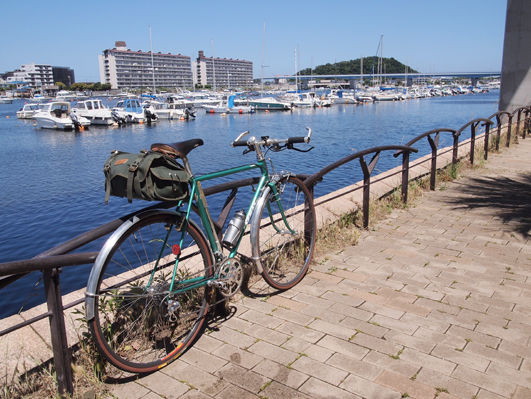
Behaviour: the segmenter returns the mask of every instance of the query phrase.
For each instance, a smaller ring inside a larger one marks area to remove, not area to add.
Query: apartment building
[[[192,80],[191,61],[190,57],[179,54],[170,54],[144,52],[140,50],[136,51],[132,51],[126,47],[125,41],[116,41],[115,48],[105,50],[98,56],[99,60],[100,78],[101,83],[110,83],[112,89],[133,88],[151,88],[156,87],[173,88],[177,87],[182,88],[192,88]]]
[[[193,63],[192,68],[194,85],[199,85],[204,86],[208,85],[214,88],[228,87],[233,88],[239,87],[241,88],[251,86],[253,82],[253,64],[251,61],[235,59],[205,57],[204,51],[199,51],[197,59]]]

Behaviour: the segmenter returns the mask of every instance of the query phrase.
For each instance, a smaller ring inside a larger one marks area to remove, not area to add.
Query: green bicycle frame
[[[222,247],[214,230],[213,223],[201,185],[201,182],[255,169],[260,169],[261,175],[252,199],[247,211],[242,231],[246,231],[245,230],[255,209],[258,200],[265,186],[270,185],[276,197],[277,193],[276,186],[271,182],[265,160],[259,160],[254,164],[244,165],[198,176],[193,176],[190,180],[190,200],[187,206],[179,245],[182,247],[184,241],[186,229],[192,209],[192,204],[195,202],[200,220],[213,253],[216,262],[221,260]],[[175,287],[175,279],[178,267],[179,257],[177,257],[174,268],[170,288],[170,294],[176,294],[205,285],[210,281],[216,280],[218,277],[215,273],[211,278],[199,277],[179,281],[178,285],[179,287]],[[235,257],[244,234],[241,234],[236,244],[227,258],[231,259]],[[157,264],[153,269],[156,270]]]

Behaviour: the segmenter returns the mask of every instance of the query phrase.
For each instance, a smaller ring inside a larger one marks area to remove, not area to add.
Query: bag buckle
[[[129,172],[134,172],[138,169],[139,165],[139,162],[138,161],[134,161],[129,167]]]

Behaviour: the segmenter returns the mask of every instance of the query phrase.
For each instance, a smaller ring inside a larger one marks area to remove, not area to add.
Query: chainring
[[[231,297],[237,293],[240,289],[243,282],[244,272],[240,262],[234,258],[230,258],[223,261],[219,267],[218,272],[217,286],[222,295],[227,298]]]

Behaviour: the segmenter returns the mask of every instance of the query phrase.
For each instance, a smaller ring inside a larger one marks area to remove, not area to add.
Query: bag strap
[[[111,189],[111,185],[110,178],[108,174],[110,170],[112,162],[113,162],[115,158],[119,153],[119,151],[115,150],[111,152],[111,156],[107,161],[104,166],[104,173],[106,177],[105,184],[105,204],[107,205],[109,201]]]
[[[132,203],[133,195],[133,190],[134,176],[140,164],[148,152],[144,150],[142,150],[139,155],[135,160],[129,167],[129,171],[127,181],[127,198],[129,203]]]

